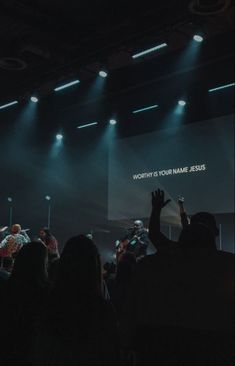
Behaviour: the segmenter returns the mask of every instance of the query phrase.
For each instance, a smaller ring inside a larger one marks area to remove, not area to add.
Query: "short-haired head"
[[[21,229],[21,225],[19,224],[14,224],[13,226],[12,224],[11,231],[14,235],[15,234],[20,233]]]

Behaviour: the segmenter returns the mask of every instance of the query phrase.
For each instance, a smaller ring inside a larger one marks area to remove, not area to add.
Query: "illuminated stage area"
[[[234,2],[229,0],[189,0],[146,3],[108,2],[0,0],[0,158],[0,313],[6,315],[2,324],[3,365],[36,366],[57,366],[71,365],[92,366],[142,366],[155,365],[220,366],[233,364],[231,329],[234,305],[234,89]],[[20,340],[13,352],[12,339]]]

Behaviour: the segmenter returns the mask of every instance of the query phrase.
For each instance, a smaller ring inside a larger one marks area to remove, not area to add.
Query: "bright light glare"
[[[4,105],[0,106],[0,109],[3,109],[9,107],[13,105],[18,104],[18,101],[15,101],[8,103]]]
[[[199,35],[194,35],[193,39],[197,42],[202,42],[203,41],[203,37]]]
[[[133,114],[139,113],[145,111],[157,108],[159,106],[157,105],[152,105],[147,107],[146,107],[132,111]]]
[[[48,195],[46,195],[45,198],[48,202],[49,201],[51,200],[51,197]]]
[[[133,55],[132,56],[133,59],[135,59],[150,53],[158,50],[167,46],[167,43],[163,43],[161,44],[160,44],[156,46],[145,50],[140,52]]]
[[[108,73],[102,70],[100,71],[99,72],[99,76],[103,77],[103,78],[107,77],[108,74],[106,74]]]
[[[54,91],[59,91],[63,89],[67,88],[76,84],[80,83],[80,82],[79,80],[75,80],[69,83],[67,83],[63,85],[59,86],[54,89]]]
[[[12,202],[12,197],[7,197],[7,201],[10,202]]]
[[[112,125],[114,125],[118,122],[114,119],[110,119],[109,123]]]
[[[31,101],[35,103],[38,102],[38,98],[34,96],[33,96],[29,99],[31,99]]]
[[[61,134],[57,134],[56,137],[57,140],[62,140],[63,139],[63,135]]]
[[[208,92],[212,92],[223,89],[228,88],[234,86],[235,86],[235,83],[229,83],[231,84],[227,84],[213,88],[208,90]]]
[[[80,129],[88,127],[95,125],[99,124],[97,123],[99,122],[93,122],[91,123],[90,123],[82,125],[77,126],[78,129]]]
[[[187,103],[183,100],[179,100],[178,103],[180,106],[185,106],[186,104]]]

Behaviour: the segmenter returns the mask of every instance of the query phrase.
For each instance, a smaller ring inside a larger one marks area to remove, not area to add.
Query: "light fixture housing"
[[[199,43],[203,41],[203,37],[200,35],[199,34],[195,34],[193,37],[194,41],[198,42]]]
[[[59,141],[61,141],[63,139],[63,135],[59,133],[59,134],[56,135],[56,139]]]
[[[132,111],[133,115],[134,114],[150,110],[158,108],[158,105],[156,104],[154,105],[153,105],[145,107]]]
[[[64,89],[77,84],[81,82],[77,79],[77,80],[72,81],[68,83],[62,85],[55,88],[54,91],[56,91],[56,92]]]
[[[226,84],[216,87],[212,88],[208,90],[209,93],[214,92],[219,90],[224,89],[235,86],[235,85],[234,81],[233,83]]]
[[[1,106],[0,105],[0,109],[2,109],[12,106],[19,103],[17,102],[19,101],[14,101],[10,102]]]
[[[136,59],[140,57],[144,56],[148,54],[156,51],[165,47],[167,47],[167,43],[163,43],[161,44],[160,44],[151,48],[144,50],[133,55],[132,56],[133,59]]]
[[[186,105],[186,101],[182,100],[179,100],[178,103],[180,106],[185,106]]]
[[[98,122],[93,122],[89,123],[82,125],[77,126],[77,129],[87,128],[88,127],[93,126],[98,124]]]
[[[108,75],[108,73],[106,71],[102,70],[99,71],[99,76],[104,77],[102,78],[106,78]]]
[[[32,102],[37,103],[38,102],[38,98],[36,96],[32,96],[30,99]]]

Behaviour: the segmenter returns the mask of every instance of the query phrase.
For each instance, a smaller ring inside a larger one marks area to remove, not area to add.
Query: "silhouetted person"
[[[179,241],[174,241],[169,239],[161,232],[160,227],[160,218],[162,209],[172,200],[169,199],[165,201],[165,192],[159,189],[152,193],[152,208],[149,223],[149,237],[151,241],[157,250],[163,252],[170,250],[177,250],[179,246]],[[205,212],[199,212],[191,216],[190,224],[199,224],[207,228],[212,234],[214,238],[214,243],[216,237],[220,233],[214,217],[211,213]],[[181,221],[183,229],[186,229],[189,224],[186,213],[183,206],[182,202],[179,202]]]
[[[3,296],[2,291],[6,285],[8,279],[9,279],[11,272],[13,264],[13,258],[11,257],[2,257],[4,258],[0,258],[1,262],[0,273],[0,296]]]
[[[233,365],[234,361],[233,347],[234,337],[234,261],[233,254],[216,251],[215,235],[210,224],[205,226],[205,220],[199,223],[197,218],[197,222],[193,221],[182,230],[177,246],[177,250],[159,250],[155,254],[146,257],[136,265],[136,270],[133,278],[128,306],[128,315],[131,332],[130,339],[137,354],[140,365],[148,366],[153,364],[152,359],[156,365],[208,366]],[[156,224],[158,227],[158,211],[166,205],[163,191],[155,191],[152,197],[153,211],[156,210]],[[152,215],[150,226],[155,224]],[[150,228],[150,234],[154,234],[154,229]]]
[[[117,265],[116,275],[115,278],[108,282],[108,286],[111,300],[115,307],[119,316],[122,317],[125,309],[127,296],[129,291],[129,288],[133,273],[135,269],[136,263],[136,258],[133,252],[127,252],[122,255]]]
[[[48,264],[48,278],[51,284],[54,284],[56,280],[58,272],[59,266],[59,261],[60,261],[59,257],[55,256],[54,258],[52,255],[50,262]]]
[[[4,351],[1,355],[2,366],[15,364],[24,366],[31,365],[31,355],[32,343],[38,318],[42,310],[48,295],[47,273],[46,269],[47,263],[47,248],[40,242],[32,242],[24,245],[17,255],[11,275],[6,285],[3,298],[0,306],[2,315],[1,320],[1,347]]]
[[[113,310],[110,304],[102,298],[102,290],[101,265],[98,251],[94,243],[85,236],[81,235],[72,238],[67,242],[62,252],[60,259],[57,277],[55,283],[54,289],[47,307],[46,313],[42,319],[35,350],[35,358],[34,365],[55,366],[74,365],[101,366],[116,365],[119,347],[116,320]]]

